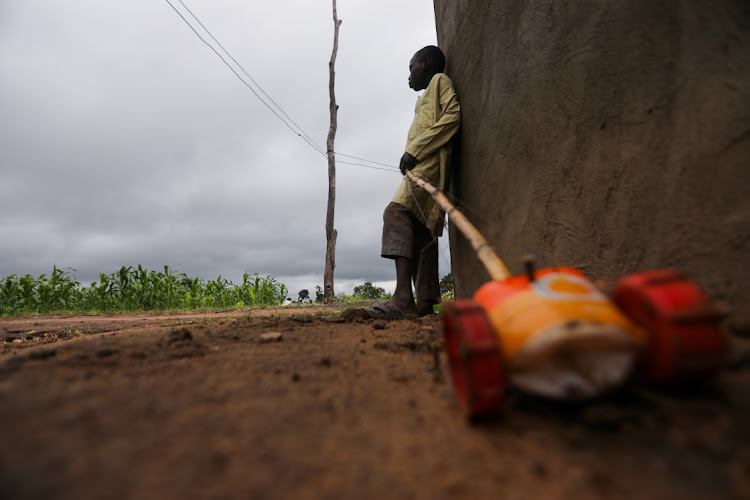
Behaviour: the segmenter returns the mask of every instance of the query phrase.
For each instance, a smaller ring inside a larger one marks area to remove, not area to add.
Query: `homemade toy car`
[[[698,286],[681,273],[673,271],[654,271],[628,276],[618,281],[611,301],[577,270],[569,268],[550,268],[488,283],[479,288],[473,299],[448,303],[443,310],[444,334],[453,383],[466,416],[477,417],[497,412],[502,409],[507,388],[511,385],[523,391],[551,398],[570,400],[594,397],[626,381],[637,367],[652,382],[663,384],[681,384],[712,376],[725,365],[727,342],[721,326],[722,314]]]
[[[493,280],[479,287],[472,300],[457,300],[446,304],[443,309],[444,333],[453,384],[467,417],[477,417],[497,412],[502,408],[507,388],[512,385],[524,391],[547,397],[567,400],[593,397],[622,384],[638,366],[648,379],[660,384],[678,384],[711,376],[724,366],[728,351],[727,340],[721,327],[722,313],[701,288],[680,272],[669,270],[645,272],[624,277],[616,284],[611,300],[578,270],[566,267],[535,270],[532,260],[527,259],[525,275],[512,276],[484,238],[435,186],[407,171],[406,175],[418,186],[429,192],[472,246]]]

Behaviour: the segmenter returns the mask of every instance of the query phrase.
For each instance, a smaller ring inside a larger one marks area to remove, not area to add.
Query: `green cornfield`
[[[22,276],[13,275],[0,279],[0,316],[6,316],[68,312],[90,313],[239,308],[245,307],[277,305],[284,302],[288,289],[270,276],[263,278],[258,275],[245,273],[241,285],[219,277],[209,282],[198,277],[190,278],[165,266],[163,272],[149,271],[138,264],[137,268],[126,266],[111,274],[100,273],[99,282],[94,282],[89,286],[82,286],[77,279],[74,270],[54,267],[50,277],[44,274],[36,278],[29,274]]]

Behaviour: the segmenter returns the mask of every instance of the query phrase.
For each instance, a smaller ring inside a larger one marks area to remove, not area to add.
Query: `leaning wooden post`
[[[442,209],[447,213],[449,218],[468,240],[474,249],[479,259],[485,267],[493,280],[504,280],[512,276],[509,271],[491,247],[487,241],[476,228],[468,220],[461,211],[456,208],[448,199],[443,192],[427,181],[414,175],[411,171],[407,170],[406,174],[412,182],[429,193]]]
[[[332,53],[329,65],[330,124],[327,141],[328,174],[329,180],[328,199],[325,230],[327,239],[324,281],[324,303],[329,304],[333,303],[335,298],[334,287],[335,248],[337,232],[334,228],[335,190],[335,162],[334,143],[337,127],[337,115],[338,105],[336,104],[334,88],[335,82],[335,73],[334,69],[338,46],[338,39],[339,27],[342,21],[337,18],[336,0],[333,0],[334,39]]]

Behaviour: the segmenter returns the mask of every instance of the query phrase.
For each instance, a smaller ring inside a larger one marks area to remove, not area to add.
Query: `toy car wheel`
[[[459,300],[446,304],[443,310],[443,318],[446,347],[451,373],[452,381],[462,407],[467,417],[473,419],[494,414],[500,411],[503,405],[506,382],[501,355],[496,334],[489,322],[484,310],[475,301]]]
[[[683,274],[675,271],[664,270],[640,273],[624,277],[617,282],[612,299],[633,322],[647,331],[648,341],[642,359],[641,368],[646,377],[653,382],[671,384],[684,383],[710,377],[724,366],[728,350],[726,338],[721,326],[723,314],[701,289]]]

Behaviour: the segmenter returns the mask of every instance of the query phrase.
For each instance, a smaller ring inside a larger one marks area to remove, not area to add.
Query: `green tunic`
[[[460,125],[460,107],[450,78],[442,72],[434,75],[422,96],[417,99],[414,119],[408,133],[406,151],[417,159],[418,163],[412,172],[416,175],[428,180],[440,189],[444,189],[449,175],[448,169],[451,151],[450,139],[454,136]],[[427,192],[414,184],[405,176],[391,201],[409,208],[413,214],[438,236],[442,235],[444,223],[444,213]]]

